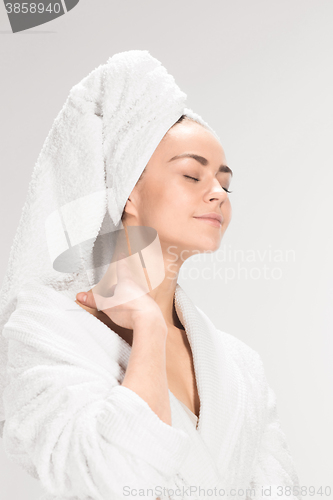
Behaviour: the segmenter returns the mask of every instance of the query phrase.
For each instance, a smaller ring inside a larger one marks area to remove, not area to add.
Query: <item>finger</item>
[[[96,304],[92,290],[87,291],[89,292],[80,292],[76,295],[76,299],[81,303],[90,308],[96,309],[97,308]]]
[[[96,291],[96,287],[93,288],[93,293],[96,306],[96,310],[105,312],[105,310],[110,308],[117,304],[117,303],[114,297],[114,293],[117,285],[115,284],[114,284],[106,290],[104,290],[102,294]]]

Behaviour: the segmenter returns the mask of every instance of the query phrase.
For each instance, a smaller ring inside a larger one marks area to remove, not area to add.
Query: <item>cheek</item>
[[[176,224],[178,220],[181,224],[197,211],[198,203],[198,199],[193,190],[184,189],[184,188],[179,182],[175,182],[164,196],[167,201],[169,211],[172,215]]]
[[[156,206],[160,206],[162,210],[171,214],[177,214],[177,216],[188,213],[190,208],[194,204],[193,195],[186,190],[184,188],[177,179],[171,179],[161,184],[154,194],[154,198]]]
[[[149,225],[150,224],[157,229],[170,214],[171,218],[176,197],[172,195],[172,193],[166,184],[164,185],[159,182],[155,182],[146,185],[142,193],[141,204],[141,212],[142,220]]]
[[[185,189],[180,179],[176,176],[152,176],[146,183],[142,192],[141,201],[143,210],[142,214],[146,222],[150,221],[154,226],[172,222],[173,229],[178,223],[183,224],[184,220],[195,213],[198,205],[198,201],[193,189]]]

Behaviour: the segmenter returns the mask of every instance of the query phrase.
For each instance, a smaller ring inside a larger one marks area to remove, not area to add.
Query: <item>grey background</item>
[[[116,52],[133,49],[147,49],[165,66],[188,96],[188,106],[199,113],[220,135],[229,164],[235,173],[232,188],[233,219],[222,242],[220,260],[224,249],[232,254],[226,262],[195,262],[193,258],[186,262],[179,282],[195,303],[207,313],[217,327],[240,338],[261,354],[269,382],[277,394],[280,419],[293,455],[301,485],[318,487],[332,485],[332,401],[333,375],[331,363],[333,351],[332,332],[333,328],[332,203],[333,176],[332,171],[333,5],[331,1],[310,0],[174,1],[129,0],[125,2],[102,0],[95,2],[82,0],[71,12],[45,25],[13,35],[4,9],[0,6],[1,124],[1,240],[0,279],[4,276],[10,249],[25,198],[33,167],[47,134],[71,87]],[[36,500],[41,492],[40,485],[6,457],[0,439],[0,467],[1,499]],[[252,251],[256,260],[243,262],[234,250]],[[205,266],[212,270],[214,266],[223,274],[205,280]],[[269,260],[269,249],[275,255],[279,250],[283,262]],[[235,277],[227,282],[224,277],[234,269]],[[290,249],[296,258],[287,258]],[[238,266],[245,268],[238,276]]]

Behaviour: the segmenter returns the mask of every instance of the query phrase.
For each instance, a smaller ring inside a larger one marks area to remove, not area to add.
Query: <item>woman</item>
[[[127,226],[155,227],[162,247],[165,277],[161,284],[140,299],[132,300],[117,308],[110,306],[97,316],[122,337],[132,346],[134,329],[139,344],[133,347],[128,368],[122,385],[130,388],[143,397],[162,420],[171,425],[171,417],[168,388],[198,417],[199,413],[199,401],[190,346],[183,327],[175,313],[173,301],[180,267],[187,258],[195,253],[217,250],[231,217],[230,201],[227,194],[231,178],[231,169],[227,167],[223,149],[215,137],[201,125],[183,115],[163,138],[149,161],[142,177],[133,190],[126,204],[121,222]],[[78,299],[85,298],[83,305],[89,312],[96,314],[96,306],[92,290],[89,294],[78,294]],[[126,274],[125,260],[119,260],[119,268]],[[161,337],[160,345],[153,346],[151,341]],[[115,299],[118,292],[115,287]]]
[[[51,499],[114,499],[136,496],[148,498],[207,498],[213,495],[236,498],[298,498],[298,481],[290,453],[276,413],[275,396],[267,383],[259,354],[238,339],[216,329],[206,315],[193,304],[176,281],[181,264],[193,253],[217,250],[232,215],[228,193],[232,174],[217,135],[199,116],[183,106],[186,97],[158,61],[146,51],[130,51],[116,55],[74,87],[47,140],[40,157],[28,199],[19,230],[2,294],[5,323],[1,337],[7,342],[7,363],[4,381],[3,436],[6,453],[41,482]],[[140,232],[152,228],[158,237],[147,242]],[[128,244],[128,254],[120,255],[120,240]],[[46,237],[44,246],[40,232],[44,222]],[[137,228],[136,238],[129,238]]]

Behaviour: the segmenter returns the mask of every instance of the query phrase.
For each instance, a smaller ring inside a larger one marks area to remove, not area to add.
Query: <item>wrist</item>
[[[168,328],[164,319],[162,313],[154,313],[148,314],[146,313],[145,315],[141,314],[136,316],[134,320],[133,331],[133,336],[137,333],[141,335],[145,332],[149,334],[160,335],[158,336],[166,337],[168,332]]]

